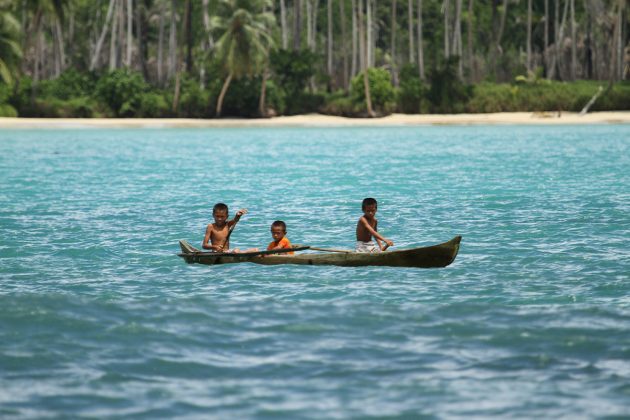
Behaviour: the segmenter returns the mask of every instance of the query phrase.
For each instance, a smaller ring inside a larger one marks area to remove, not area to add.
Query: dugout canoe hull
[[[262,256],[258,253],[240,254],[229,254],[211,255],[211,253],[201,253],[185,241],[180,241],[182,252],[179,256],[183,258],[189,263],[195,263],[211,265],[247,262],[264,265],[280,265],[284,264],[307,265],[331,265],[349,267],[372,266],[406,267],[417,268],[439,268],[448,266],[454,261],[458,253],[462,236],[457,236],[447,242],[432,246],[375,253],[367,253],[345,252],[303,253],[294,255],[285,255],[275,254]]]

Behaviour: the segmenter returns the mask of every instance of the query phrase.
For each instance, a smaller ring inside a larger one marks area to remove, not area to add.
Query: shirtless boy
[[[283,249],[292,248],[290,241],[286,237],[286,225],[284,221],[277,220],[272,223],[271,228],[271,232],[273,241],[268,244],[267,250]],[[290,255],[294,255],[294,252],[287,252],[286,254]]]
[[[217,203],[213,208],[213,213],[214,223],[208,225],[206,231],[204,239],[202,243],[202,248],[218,252],[227,252],[229,249],[229,240],[228,236],[230,229],[238,223],[242,215],[247,214],[247,209],[241,209],[235,213],[235,217],[231,220],[227,221],[229,213],[227,204]]]
[[[377,201],[373,198],[365,198],[362,203],[362,209],[364,214],[359,220],[357,224],[356,233],[357,240],[356,247],[356,252],[375,252],[384,251],[387,247],[395,245],[391,240],[385,238],[378,233],[377,228],[378,221],[375,217],[375,213],[377,212]],[[378,249],[372,239],[375,238],[378,245]],[[385,243],[385,247],[382,245],[381,241]]]

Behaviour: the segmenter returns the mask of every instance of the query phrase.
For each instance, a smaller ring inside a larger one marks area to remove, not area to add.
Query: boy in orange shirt
[[[284,221],[277,220],[272,223],[271,228],[271,233],[274,240],[268,244],[267,250],[283,249],[292,248],[292,246],[290,242],[286,236],[286,225]],[[294,252],[287,252],[286,254],[290,255],[294,255]]]

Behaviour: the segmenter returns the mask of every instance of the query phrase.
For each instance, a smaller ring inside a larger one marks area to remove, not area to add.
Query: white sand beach
[[[148,128],[241,127],[277,127],[372,126],[446,125],[465,125],[506,124],[529,125],[574,124],[630,124],[630,111],[616,111],[614,112],[595,112],[581,116],[577,113],[563,112],[560,115],[556,112],[532,113],[528,112],[478,114],[451,114],[447,115],[433,114],[412,115],[404,114],[394,114],[380,118],[349,118],[316,114],[277,117],[265,119],[171,119],[166,118],[146,119],[134,119],[96,118],[92,119],[40,118],[0,118],[0,129],[27,128],[97,128],[101,127],[114,128]]]

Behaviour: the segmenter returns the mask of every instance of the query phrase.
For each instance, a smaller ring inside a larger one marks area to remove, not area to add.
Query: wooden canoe
[[[375,253],[358,253],[350,251],[344,252],[305,253],[293,255],[282,255],[290,250],[264,251],[238,254],[232,253],[223,253],[203,252],[193,247],[186,241],[179,241],[182,253],[177,254],[189,263],[197,263],[210,265],[247,262],[265,265],[294,264],[303,265],[330,265],[351,267],[366,266],[381,266],[427,268],[433,268],[446,267],[454,261],[457,255],[462,237],[457,236],[447,242],[432,246]],[[293,251],[305,250],[310,247],[295,247]]]

